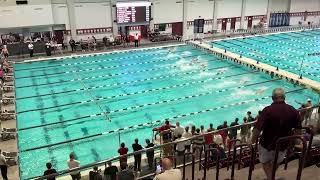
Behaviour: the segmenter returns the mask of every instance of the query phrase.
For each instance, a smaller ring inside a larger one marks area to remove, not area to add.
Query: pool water
[[[319,56],[314,56],[308,55],[314,53],[320,53],[320,30],[309,30],[307,31],[303,31],[284,33],[251,37],[243,38],[238,38],[211,42],[212,45],[222,49],[236,53],[243,56],[257,60],[290,72],[294,73],[298,76],[306,77],[316,81],[320,81],[320,67]]]
[[[203,125],[207,128],[209,124],[213,123],[215,127],[219,125],[226,119],[229,123],[237,117],[242,119],[248,111],[256,112],[272,102],[270,96],[273,89],[277,87],[283,87],[287,92],[287,102],[299,108],[298,102],[305,102],[309,97],[314,102],[318,102],[318,95],[312,91],[269,76],[217,57],[205,51],[197,49],[187,45],[155,48],[83,57],[15,64],[17,120],[19,139],[21,179],[41,175],[45,169],[45,163],[50,161],[57,170],[67,169],[67,162],[69,152],[74,152],[83,165],[116,156],[119,142],[125,142],[131,152],[131,144],[137,136],[143,145],[145,138],[152,138],[152,128],[159,126],[167,120],[174,124],[178,120],[183,126],[192,125],[198,126]]]

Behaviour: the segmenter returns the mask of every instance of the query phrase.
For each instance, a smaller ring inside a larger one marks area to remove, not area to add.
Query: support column
[[[246,8],[246,0],[242,0],[241,16],[240,25],[240,29],[244,29],[245,14]]]
[[[76,27],[75,9],[75,7],[74,0],[68,0],[66,1],[67,3],[68,12],[69,24],[71,32],[71,37],[76,40],[77,40]]]
[[[154,15],[155,5],[155,1],[154,0],[150,2],[152,3],[150,9],[151,7],[150,11],[151,9],[151,16],[149,17],[153,20],[150,20],[149,27],[150,31],[153,30],[154,30]]]
[[[271,9],[272,0],[268,0],[267,10],[266,15],[267,19],[266,17],[266,24],[267,24],[266,28],[269,28],[270,17]]]
[[[216,31],[217,29],[217,11],[218,9],[217,4],[218,4],[217,0],[214,0],[213,3],[213,18],[212,27],[212,31]]]
[[[187,4],[188,0],[183,0],[183,38],[181,39],[185,40],[188,39],[187,32],[187,28],[188,30],[187,25],[187,6],[188,8]]]
[[[112,29],[113,35],[115,38],[118,34],[118,29],[116,13],[116,0],[110,0],[110,9],[111,15]]]

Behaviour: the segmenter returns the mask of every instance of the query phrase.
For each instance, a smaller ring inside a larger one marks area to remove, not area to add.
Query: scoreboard
[[[117,23],[131,23],[148,22],[150,21],[150,17],[151,3],[149,2],[128,2],[126,3],[117,3]]]

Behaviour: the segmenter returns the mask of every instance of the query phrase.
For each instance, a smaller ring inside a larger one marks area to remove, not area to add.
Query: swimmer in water
[[[200,67],[204,70],[206,70],[207,66],[206,64],[201,64]]]
[[[260,95],[264,93],[265,91],[265,89],[260,89],[256,90],[255,94],[258,95]]]
[[[248,82],[248,80],[242,79],[240,81],[241,84],[247,83],[245,82]]]
[[[196,58],[195,58],[191,60],[190,64],[195,64],[199,62],[200,61]]]

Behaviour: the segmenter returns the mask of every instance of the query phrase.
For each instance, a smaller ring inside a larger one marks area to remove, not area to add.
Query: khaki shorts
[[[269,151],[265,148],[260,145],[259,145],[258,149],[259,153],[259,158],[260,162],[264,164],[264,163],[273,162],[273,161],[275,157],[275,151],[273,150]],[[279,151],[277,163],[279,164],[280,163],[284,160],[286,153],[286,151]]]

